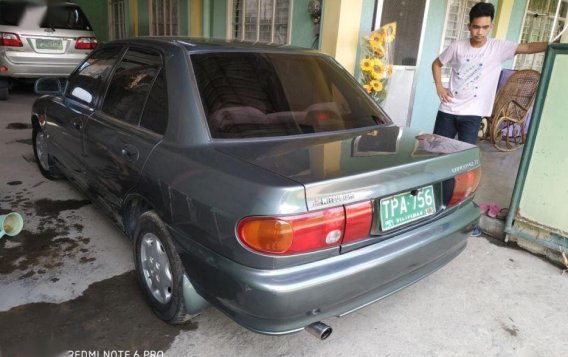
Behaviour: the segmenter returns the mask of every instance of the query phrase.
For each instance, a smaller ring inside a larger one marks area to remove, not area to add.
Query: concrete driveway
[[[468,248],[450,264],[417,284],[348,316],[324,321],[335,329],[330,338],[322,343],[304,332],[278,337],[258,335],[241,327],[214,308],[210,308],[187,325],[172,327],[154,317],[144,300],[133,273],[132,252],[126,237],[81,194],[66,181],[48,181],[41,176],[33,158],[29,120],[31,104],[35,98],[30,88],[24,88],[0,105],[0,214],[15,210],[25,217],[25,229],[19,236],[0,238],[0,357],[46,355],[104,356],[103,351],[111,352],[116,356],[152,355],[181,356],[469,356],[565,356],[568,352],[568,274],[561,275],[560,268],[538,257],[487,238],[470,238]]]

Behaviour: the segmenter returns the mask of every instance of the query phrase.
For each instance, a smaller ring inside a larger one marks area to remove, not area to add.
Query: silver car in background
[[[0,0],[0,100],[7,99],[9,90],[14,80],[26,78],[31,79],[42,77],[67,77],[75,68],[97,45],[97,40],[88,19],[78,5],[66,2],[46,3],[28,1]]]

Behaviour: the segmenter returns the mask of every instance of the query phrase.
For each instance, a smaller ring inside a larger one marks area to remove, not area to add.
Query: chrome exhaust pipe
[[[332,331],[333,331],[331,327],[319,321],[314,323],[313,323],[305,327],[306,331],[308,332],[317,338],[321,340],[325,340],[326,339],[331,335]]]

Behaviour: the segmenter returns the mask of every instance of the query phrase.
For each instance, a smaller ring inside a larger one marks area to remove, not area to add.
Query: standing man
[[[480,2],[473,6],[469,14],[470,22],[468,26],[471,37],[467,39],[453,42],[431,65],[437,93],[441,101],[435,124],[434,133],[445,137],[454,138],[457,132],[459,141],[475,144],[480,126],[481,118],[491,115],[500,74],[503,62],[512,59],[517,54],[531,54],[545,51],[549,43],[543,42],[537,42],[522,44],[509,41],[487,38],[492,29],[495,10],[493,4]],[[452,67],[449,88],[443,87],[441,80],[441,67],[446,64]]]

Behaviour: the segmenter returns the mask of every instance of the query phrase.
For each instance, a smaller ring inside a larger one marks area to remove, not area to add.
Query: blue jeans
[[[438,110],[434,130],[434,134],[439,135],[453,139],[458,133],[458,140],[472,144],[476,144],[481,122],[481,116],[466,116],[449,114],[439,111]]]

